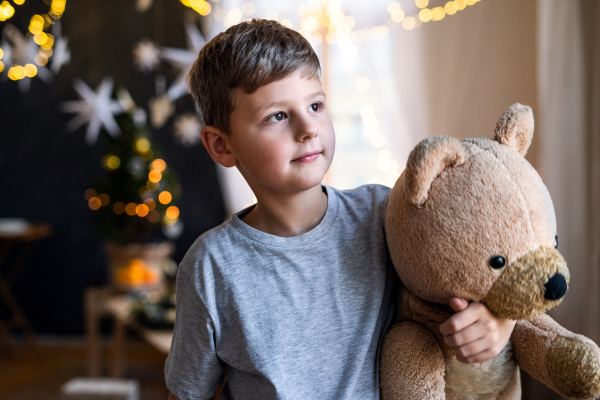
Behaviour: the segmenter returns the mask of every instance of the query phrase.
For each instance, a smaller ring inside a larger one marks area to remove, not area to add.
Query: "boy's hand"
[[[450,306],[456,313],[439,327],[444,337],[445,343],[454,348],[458,361],[465,363],[471,363],[482,362],[496,357],[507,344],[516,322],[508,319],[495,318],[483,303],[470,303],[464,299],[454,298],[450,301]]]

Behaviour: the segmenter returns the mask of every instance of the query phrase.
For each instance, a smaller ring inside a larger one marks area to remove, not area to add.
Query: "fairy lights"
[[[30,20],[28,30],[33,36],[33,40],[40,48],[38,54],[33,58],[36,65],[42,67],[48,63],[48,59],[52,56],[55,38],[44,30],[50,28],[53,23],[52,19],[58,19],[62,17],[64,13],[66,5],[66,0],[52,0],[48,14],[34,15]],[[8,70],[7,75],[9,79],[16,81],[27,78],[34,78],[38,73],[38,68],[33,64],[27,64],[23,66],[14,63]],[[3,1],[0,5],[0,21],[4,21],[11,18],[16,11],[8,1]],[[17,5],[23,5],[25,0],[12,0]],[[4,63],[0,61],[0,71],[1,73],[5,67]],[[4,55],[0,51],[0,60]]]
[[[173,194],[168,190],[159,190],[161,186],[162,174],[167,168],[166,162],[162,159],[158,158],[149,163],[148,184],[140,188],[139,193],[143,201],[139,202],[129,202],[119,201],[112,203],[112,211],[117,215],[121,215],[126,214],[131,217],[146,218],[148,222],[155,224],[161,221],[161,216],[164,225],[171,226],[178,222],[180,213],[179,209],[174,205],[168,206],[173,200]],[[111,204],[111,200],[107,193],[98,193],[95,189],[89,188],[84,193],[84,197],[88,203],[89,208],[95,211]],[[116,155],[107,154],[102,160],[103,167],[113,171],[120,167],[120,161]],[[135,146],[136,150],[140,150],[139,144],[140,140],[148,140],[144,138],[137,139]],[[150,144],[148,141],[148,147],[141,145],[141,150],[149,151]]]

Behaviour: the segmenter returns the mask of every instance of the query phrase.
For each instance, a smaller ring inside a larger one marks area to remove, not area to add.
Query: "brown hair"
[[[235,107],[234,88],[240,88],[247,93],[252,93],[262,86],[282,79],[301,68],[305,69],[307,75],[314,77],[320,75],[320,66],[318,58],[309,42],[299,33],[272,20],[255,19],[233,26],[218,35],[202,48],[197,59],[193,65],[187,78],[189,90],[200,111],[203,123],[217,128],[228,134],[230,126],[230,116]]]

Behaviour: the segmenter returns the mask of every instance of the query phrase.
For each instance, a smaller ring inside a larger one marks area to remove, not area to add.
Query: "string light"
[[[66,5],[66,0],[53,0],[50,4],[50,11],[46,14],[37,14],[31,17],[28,28],[29,32],[34,35],[33,40],[40,48],[39,53],[35,56],[34,61],[38,66],[45,66],[53,53],[52,49],[54,45],[55,38],[50,34],[43,31],[52,25],[52,19],[58,19],[62,17],[65,11]],[[37,67],[33,64],[28,64],[24,66],[13,64],[9,69],[7,74],[10,80],[16,81],[27,78],[34,78],[37,74]],[[15,10],[13,6],[5,0],[0,5],[0,21],[4,21],[14,16]],[[17,5],[23,5],[25,0],[12,0]],[[4,71],[4,62],[0,66],[0,72]],[[0,49],[0,60],[4,56]]]

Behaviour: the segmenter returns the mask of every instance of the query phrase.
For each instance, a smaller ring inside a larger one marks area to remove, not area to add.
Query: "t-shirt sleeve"
[[[181,400],[203,400],[211,398],[222,380],[224,369],[216,354],[215,337],[215,325],[204,303],[199,296],[194,284],[194,280],[180,270],[177,276],[176,289],[176,318],[172,343],[165,367],[165,377],[167,388],[177,397]]]

